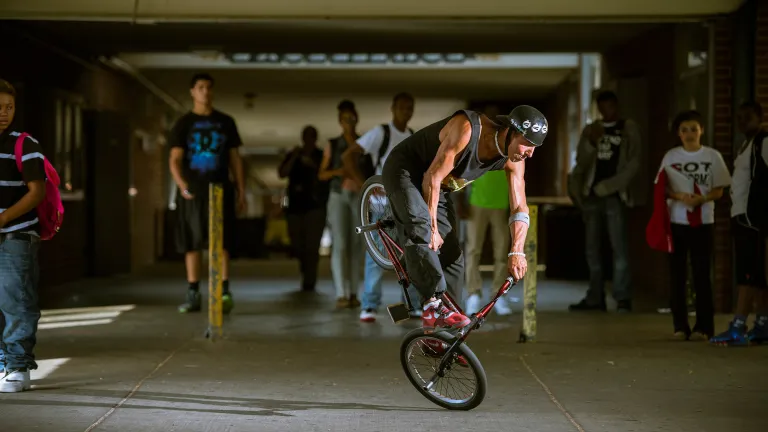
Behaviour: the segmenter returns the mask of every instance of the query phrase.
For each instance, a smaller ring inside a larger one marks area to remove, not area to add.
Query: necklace
[[[504,154],[501,149],[498,142],[498,130],[496,130],[494,138],[495,143],[497,150],[502,157],[506,157],[508,156]]]

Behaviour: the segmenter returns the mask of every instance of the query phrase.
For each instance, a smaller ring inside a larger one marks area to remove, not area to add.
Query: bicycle
[[[450,410],[470,410],[479,406],[485,396],[487,385],[486,374],[479,360],[466,343],[471,332],[481,327],[498,299],[509,291],[516,283],[510,276],[500,288],[492,300],[478,312],[470,316],[470,324],[460,329],[433,329],[420,327],[407,333],[401,343],[400,356],[401,364],[412,385],[426,398],[437,405]],[[395,226],[380,175],[376,175],[367,179],[362,188],[359,203],[361,225],[355,228],[355,232],[364,236],[366,248],[375,262],[386,270],[395,271],[404,294],[405,303],[397,303],[387,307],[390,317],[395,324],[409,319],[414,308],[408,293],[410,281],[402,261],[404,253],[402,248],[393,239]],[[469,391],[469,395],[456,397],[441,394],[435,389],[444,388],[437,383],[453,372],[468,368],[476,385],[474,389],[470,389],[466,383],[462,385]],[[431,375],[427,378],[427,373],[422,376],[411,363],[411,359],[416,355],[417,351],[432,360]],[[464,312],[447,291],[441,295],[441,299],[446,306],[460,314]],[[377,211],[372,209],[371,204],[376,201],[383,206]],[[380,250],[379,245],[383,246],[384,251]],[[380,241],[375,238],[378,234]]]

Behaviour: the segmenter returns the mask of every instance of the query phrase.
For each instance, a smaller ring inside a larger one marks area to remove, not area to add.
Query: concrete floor
[[[180,265],[161,265],[138,277],[88,281],[63,287],[43,301],[46,312],[38,337],[39,370],[33,372],[33,392],[0,395],[0,431],[265,431],[463,431],[490,430],[551,432],[570,431],[767,431],[768,419],[764,413],[768,402],[768,348],[724,349],[701,343],[672,341],[669,315],[570,314],[558,311],[582,296],[583,285],[540,281],[539,339],[533,344],[516,344],[521,314],[503,319],[496,317],[468,341],[486,369],[489,385],[484,403],[471,412],[449,412],[429,403],[408,382],[398,360],[400,338],[416,324],[395,325],[384,320],[375,324],[359,323],[356,311],[333,312],[334,297],[330,280],[322,281],[319,295],[296,294],[298,282],[278,275],[296,272],[292,264],[239,263],[233,271],[232,288],[237,305],[225,322],[225,339],[213,343],[203,338],[207,314],[180,315],[174,310],[185,288]],[[385,303],[399,300],[398,287],[390,280],[385,288]],[[721,329],[729,317],[717,317]],[[89,307],[85,310],[61,310],[75,307]],[[518,289],[509,295],[521,297]]]

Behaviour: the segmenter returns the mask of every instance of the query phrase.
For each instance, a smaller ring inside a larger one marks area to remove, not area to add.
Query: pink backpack
[[[59,192],[60,178],[56,171],[46,158],[43,158],[46,178],[46,194],[44,200],[38,205],[37,209],[40,231],[40,236],[42,240],[50,240],[60,229],[63,222],[64,210],[63,204]],[[27,133],[22,133],[18,138],[15,145],[15,157],[18,170],[22,172],[23,145],[25,138],[30,135]]]

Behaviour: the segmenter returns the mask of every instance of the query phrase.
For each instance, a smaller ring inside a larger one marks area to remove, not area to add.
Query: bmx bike
[[[478,312],[469,316],[470,324],[460,329],[434,328],[417,328],[407,333],[401,342],[400,359],[404,371],[412,385],[426,398],[437,405],[450,410],[470,410],[480,405],[486,395],[487,381],[485,372],[479,360],[466,343],[471,332],[480,328],[497,301],[502,296],[516,283],[510,276],[499,289],[491,301]],[[403,262],[404,251],[396,242],[395,224],[380,174],[369,178],[362,187],[359,206],[361,226],[355,228],[355,232],[364,236],[366,248],[375,262],[384,269],[396,272],[406,302],[389,305],[387,309],[393,322],[398,323],[409,319],[414,307],[408,294],[410,281]],[[463,314],[462,309],[447,291],[441,295],[442,303],[450,309]],[[451,386],[451,379],[455,379],[457,383]]]

